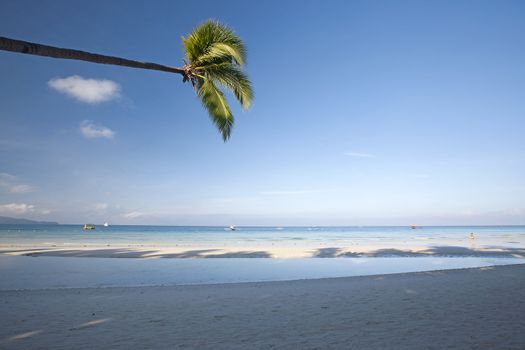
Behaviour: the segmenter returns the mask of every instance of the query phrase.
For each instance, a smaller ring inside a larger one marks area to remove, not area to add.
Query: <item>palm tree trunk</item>
[[[54,47],[2,37],[0,37],[0,50],[10,51],[27,54],[51,57],[55,58],[66,59],[80,60],[102,64],[106,64],[124,66],[136,68],[162,71],[181,74],[185,77],[185,71],[181,68],[166,66],[154,63],[143,62],[116,57],[96,54],[77,50]]]

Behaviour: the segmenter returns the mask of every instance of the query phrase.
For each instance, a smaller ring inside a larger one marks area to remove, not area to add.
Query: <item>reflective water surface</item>
[[[513,258],[480,258],[472,257],[450,258],[426,257],[355,258],[295,259],[266,259],[262,258],[240,259],[236,258],[222,259],[173,259],[93,258],[33,257],[0,255],[0,290],[21,289],[100,287],[199,284],[275,281],[370,275],[491,266],[500,265],[525,263],[525,259]]]

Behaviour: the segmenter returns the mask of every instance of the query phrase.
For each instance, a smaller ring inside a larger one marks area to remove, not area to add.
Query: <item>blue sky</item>
[[[292,225],[525,224],[525,4],[520,1],[251,1],[154,2],[138,1],[3,1],[0,36],[172,65],[182,65],[181,37],[205,19],[215,18],[233,27],[248,45],[247,71],[254,84],[256,98],[250,111],[244,113],[232,102],[236,123],[230,142],[224,144],[189,85],[173,74],[0,52],[0,215],[59,221],[63,223],[108,222],[125,224]]]

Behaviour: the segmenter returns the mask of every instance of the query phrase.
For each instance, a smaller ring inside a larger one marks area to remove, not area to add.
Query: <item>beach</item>
[[[160,246],[128,245],[76,245],[65,247],[53,247],[38,245],[30,246],[6,245],[0,245],[0,254],[31,256],[81,257],[116,258],[148,258],[152,259],[165,258],[276,258],[332,258],[355,257],[428,257],[434,256],[443,257],[490,257],[513,258],[525,258],[525,248],[520,246],[512,247],[493,246],[489,247],[477,247],[462,245],[422,246],[377,244],[371,245],[349,246],[329,246],[325,244],[317,246],[310,246],[302,244],[292,245],[272,245],[268,244],[250,245],[224,246],[194,244],[168,247]]]
[[[232,232],[222,227],[146,226],[123,226],[99,227],[92,231],[83,231],[81,225],[14,226],[0,225],[0,253],[11,255],[118,258],[294,258],[377,257],[427,257],[431,256],[450,257],[492,257],[525,258],[525,226],[441,226],[416,228],[394,226],[376,227],[241,227]],[[470,238],[470,232],[475,232],[474,239]]]
[[[372,276],[279,282],[157,287],[96,288],[0,291],[0,349],[122,349],[141,348],[170,349],[263,349],[271,348],[336,349],[525,349],[525,269],[524,265]]]
[[[87,232],[75,225],[39,226],[3,226],[0,245],[0,349],[269,349],[521,349],[525,348],[525,273],[525,226],[435,227],[415,230],[405,227],[317,227],[252,227],[230,232],[221,227],[195,227],[119,226]],[[468,236],[475,229],[474,239]]]

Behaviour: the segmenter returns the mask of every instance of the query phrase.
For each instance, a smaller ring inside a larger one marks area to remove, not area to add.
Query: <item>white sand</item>
[[[282,282],[167,287],[114,288],[13,291],[0,292],[0,349],[311,349],[525,349],[525,265],[378,276]]]
[[[381,242],[362,244],[346,244],[314,243],[303,242],[295,244],[267,242],[249,245],[244,242],[237,244],[217,244],[195,243],[175,245],[140,245],[136,244],[114,245],[102,245],[90,244],[59,246],[52,246],[44,244],[23,245],[17,244],[0,244],[0,254],[18,255],[84,257],[167,258],[297,258],[320,257],[358,257],[421,256],[494,257],[525,258],[525,242],[519,242],[511,246],[503,246],[481,241],[460,240],[453,242],[441,242],[437,243],[423,242],[417,245],[410,243],[393,244],[392,242]]]

